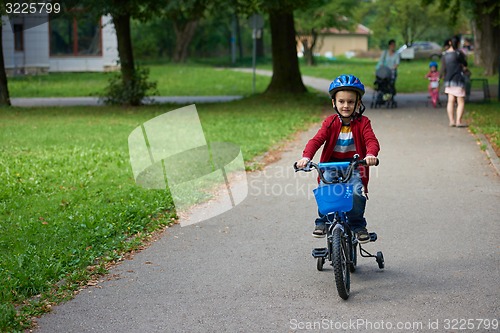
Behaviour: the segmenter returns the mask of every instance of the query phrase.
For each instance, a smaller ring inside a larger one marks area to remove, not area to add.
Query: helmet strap
[[[361,117],[364,112],[366,108],[363,103],[361,99],[360,100],[360,105],[358,113],[358,117]]]

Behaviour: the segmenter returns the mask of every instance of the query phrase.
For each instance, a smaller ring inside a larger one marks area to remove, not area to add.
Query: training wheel
[[[381,251],[378,251],[376,255],[376,260],[380,269],[382,269],[386,266],[385,265],[383,254]]]
[[[323,270],[323,266],[325,262],[325,258],[321,257],[317,258],[317,269],[318,271],[322,271]]]

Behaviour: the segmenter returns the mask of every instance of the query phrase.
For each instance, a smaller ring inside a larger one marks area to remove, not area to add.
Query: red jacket
[[[331,162],[335,146],[343,123],[337,113],[326,118],[323,122],[321,127],[317,133],[307,144],[303,152],[303,156],[312,159],[319,148],[324,144],[324,147],[321,155],[320,162]],[[362,116],[351,121],[351,129],[357,153],[361,159],[365,158],[367,154],[377,156],[380,149],[379,143],[372,129],[370,120],[366,117]],[[365,188],[365,192],[368,193],[367,187],[369,179],[369,167],[360,166],[359,168],[363,184]]]

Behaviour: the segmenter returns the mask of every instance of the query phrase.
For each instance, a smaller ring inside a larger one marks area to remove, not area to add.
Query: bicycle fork
[[[349,234],[345,230],[344,226],[340,223],[339,223],[334,220],[328,227],[329,229],[327,235],[327,248],[314,248],[312,251],[312,256],[315,258],[322,258],[332,262],[331,265],[333,265],[332,259],[331,254],[332,256],[332,241],[334,230],[340,229],[341,233],[346,241],[344,244],[349,244]],[[352,256],[347,248],[343,249],[347,256],[345,259],[347,264],[353,264]],[[354,246],[351,239],[351,248]]]

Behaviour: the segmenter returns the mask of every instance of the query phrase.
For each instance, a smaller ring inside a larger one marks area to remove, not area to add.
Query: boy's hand
[[[373,166],[377,164],[377,157],[376,157],[372,155],[367,155],[365,158],[366,164],[369,166]]]
[[[304,157],[302,158],[301,159],[297,161],[297,167],[300,168],[304,168],[310,160],[310,159]]]

